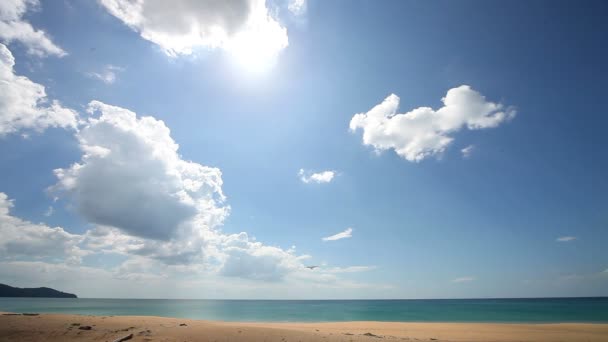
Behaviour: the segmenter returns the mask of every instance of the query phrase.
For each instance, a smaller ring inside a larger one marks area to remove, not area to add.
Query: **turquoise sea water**
[[[532,323],[555,322],[608,322],[608,298],[556,298],[534,299],[466,299],[444,300],[252,300],[162,300],[140,299],[60,299],[38,298],[0,298],[0,311],[14,312],[62,313],[92,315],[147,315],[212,320],[233,321],[254,321],[281,322],[286,321],[309,322],[332,321],[376,321],[431,322],[523,322]]]

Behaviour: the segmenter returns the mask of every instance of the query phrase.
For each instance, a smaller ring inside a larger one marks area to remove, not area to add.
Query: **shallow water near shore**
[[[114,315],[156,316],[228,321],[289,322],[330,322],[353,321],[420,322],[509,322],[532,323],[572,322],[608,323],[608,297],[601,298],[550,298],[528,299],[473,299],[429,300],[173,300],[151,299],[101,299],[17,298],[0,298],[0,311],[15,312],[58,313],[107,316]]]

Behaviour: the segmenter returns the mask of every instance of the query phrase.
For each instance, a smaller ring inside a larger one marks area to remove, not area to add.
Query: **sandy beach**
[[[116,341],[123,337],[129,341],[282,341],[376,341],[380,340],[395,341],[494,341],[498,342],[515,341],[573,341],[608,341],[608,324],[500,324],[478,323],[417,323],[371,322],[301,323],[245,323],[221,322],[145,316],[92,316],[53,314],[27,315],[4,313],[0,314],[0,341]]]

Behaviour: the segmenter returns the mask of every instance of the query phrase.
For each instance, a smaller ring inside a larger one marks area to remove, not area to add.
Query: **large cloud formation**
[[[280,280],[288,274],[304,267],[293,251],[264,245],[249,238],[245,233],[226,235],[219,230],[229,212],[222,189],[221,170],[182,159],[178,152],[178,146],[170,135],[170,130],[163,122],[152,117],[139,117],[130,110],[93,100],[87,107],[91,116],[76,135],[83,155],[80,161],[69,167],[55,170],[58,181],[50,190],[56,194],[66,196],[83,217],[98,226],[85,234],[84,244],[90,249],[147,258],[169,265],[182,265],[199,264],[222,275],[262,280]]]
[[[56,100],[50,101],[47,97],[44,86],[32,81],[27,77],[16,75],[14,71],[15,60],[10,50],[4,45],[0,43],[0,136],[26,129],[41,131],[49,127],[77,128],[77,112],[64,107]]]
[[[249,53],[249,58],[273,58],[288,45],[287,30],[271,16],[264,0],[176,0],[172,1],[156,0],[100,0],[101,4],[113,15],[141,34],[143,38],[157,44],[170,55],[191,54],[195,48],[222,48],[237,54]]]
[[[2,0],[0,3],[0,40],[6,43],[10,43],[14,41],[19,41],[25,45],[29,54],[39,56],[54,55],[60,57],[66,55],[65,51],[53,43],[44,31],[34,29],[31,24],[23,20],[24,14],[29,10],[38,8],[40,4],[38,0]]]
[[[294,286],[306,282],[327,288],[356,287],[360,285],[342,281],[331,272],[309,270],[302,263],[309,255],[298,255],[294,247],[287,249],[263,244],[244,233],[226,234],[221,231],[221,227],[229,212],[222,189],[221,170],[183,159],[178,152],[179,146],[171,137],[169,128],[163,122],[152,117],[140,117],[130,110],[92,100],[88,106],[89,117],[79,123],[75,134],[82,152],[82,158],[73,165],[55,170],[57,181],[48,191],[64,199],[94,226],[81,234],[70,233],[60,227],[51,228],[43,224],[34,224],[11,215],[9,210],[13,205],[5,194],[0,193],[0,275],[19,281],[27,281],[14,271],[19,267],[34,270],[47,270],[51,272],[66,272],[68,264],[90,276],[112,284],[156,282],[161,289],[174,282],[186,284],[194,279],[209,279],[225,285],[226,276],[234,280],[227,283],[248,282],[282,283],[289,282]],[[120,256],[124,261],[113,267],[90,267],[83,258],[103,254]],[[40,281],[47,281],[51,284],[60,279],[40,277]],[[72,272],[70,276],[77,284],[81,279]]]
[[[514,109],[501,104],[487,101],[483,95],[466,85],[450,89],[442,100],[445,105],[437,110],[427,107],[419,107],[403,114],[397,114],[400,98],[392,93],[384,101],[367,112],[354,115],[350,123],[350,131],[363,130],[363,144],[372,146],[378,151],[393,149],[400,156],[411,162],[418,162],[428,157],[440,154],[449,146],[454,139],[451,134],[465,128],[476,130],[496,127],[502,123],[513,118],[517,114]]]
[[[178,232],[184,223],[198,215],[198,222],[212,227],[223,221],[227,208],[217,206],[223,201],[221,171],[217,169],[181,159],[177,152],[178,146],[171,137],[169,128],[161,121],[150,117],[137,118],[135,113],[119,107],[112,106],[93,100],[88,107],[88,112],[101,115],[97,118],[93,116],[77,135],[83,154],[82,160],[68,168],[54,170],[59,180],[54,189],[64,191],[70,195],[82,215],[94,223],[116,227],[132,235],[151,239],[168,240]]]

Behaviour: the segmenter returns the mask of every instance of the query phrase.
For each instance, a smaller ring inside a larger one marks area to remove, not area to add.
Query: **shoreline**
[[[608,323],[481,323],[437,322],[390,322],[368,321],[338,322],[234,322],[201,320],[151,316],[103,316],[56,314],[32,314],[26,315],[0,312],[0,341],[112,341],[131,335],[131,341],[302,341],[437,341],[487,342],[534,341],[544,342],[569,341],[608,341]]]
[[[262,320],[226,320],[169,316],[147,315],[140,314],[136,315],[124,315],[116,314],[112,315],[56,312],[20,312],[0,311],[0,316],[41,316],[45,315],[60,316],[104,317],[131,317],[152,318],[169,319],[197,321],[211,323],[242,324],[270,325],[279,324],[283,325],[296,324],[332,324],[365,323],[383,323],[390,324],[394,323],[413,324],[461,324],[482,325],[486,324],[495,325],[593,325],[608,325],[608,321],[537,321],[533,322],[521,321],[425,321],[419,320],[406,321],[388,320],[384,321],[378,320],[361,320],[339,321],[332,320],[322,321],[294,321],[286,320],[282,321]]]

